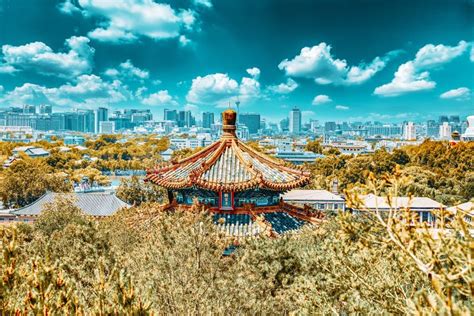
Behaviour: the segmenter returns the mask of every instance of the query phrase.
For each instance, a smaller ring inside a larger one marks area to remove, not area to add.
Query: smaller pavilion
[[[161,164],[154,169],[147,171],[146,180],[168,189],[169,204],[168,208],[177,207],[191,207],[194,203],[198,203],[214,214],[214,219],[228,234],[242,236],[253,235],[261,231],[262,222],[268,226],[275,233],[280,234],[290,230],[298,229],[307,222],[316,222],[322,217],[321,213],[308,207],[299,207],[284,203],[280,196],[287,191],[306,185],[310,179],[310,174],[301,167],[277,160],[259,152],[239,140],[236,135],[236,111],[229,109],[222,113],[223,129],[221,139],[213,144],[190,156],[180,160]]]

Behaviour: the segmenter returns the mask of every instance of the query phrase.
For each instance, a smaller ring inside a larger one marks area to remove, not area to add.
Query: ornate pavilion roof
[[[158,185],[171,189],[181,189],[195,186],[201,188],[214,191],[242,191],[254,188],[262,188],[277,191],[286,191],[309,183],[309,173],[297,166],[289,167],[284,163],[259,152],[239,140],[235,133],[236,112],[230,109],[223,112],[223,134],[220,140],[205,148],[189,157],[180,160],[162,164],[147,172],[146,179]]]

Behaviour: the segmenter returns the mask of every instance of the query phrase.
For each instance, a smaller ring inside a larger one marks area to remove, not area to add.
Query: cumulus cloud
[[[70,15],[74,14],[72,13],[80,12],[80,9],[71,1],[73,0],[66,0],[63,2],[58,4],[58,9],[63,13]]]
[[[467,50],[468,44],[464,41],[460,41],[457,46],[434,45],[430,44],[423,46],[416,54],[415,59],[409,61],[400,65],[391,82],[378,87],[374,90],[374,94],[387,97],[396,96],[407,93],[433,89],[437,83],[431,80],[429,70],[440,67],[463,54]]]
[[[48,46],[42,42],[35,42],[19,46],[3,45],[2,50],[4,62],[0,67],[5,72],[13,72],[16,70],[33,70],[44,75],[52,75],[67,78],[73,78],[79,75],[91,72],[93,64],[92,60],[94,55],[95,50],[89,44],[90,40],[85,37],[79,37],[73,36],[65,41],[65,45],[70,50],[67,52],[55,52]]]
[[[251,76],[256,79],[258,79],[260,75],[261,72],[259,68],[255,67],[247,69],[246,68],[246,72]]]
[[[332,102],[332,100],[329,96],[325,95],[319,95],[315,96],[312,102],[312,105],[318,105],[326,103]]]
[[[474,44],[471,44],[472,46],[470,53],[470,61],[474,62]]]
[[[149,71],[147,70],[141,69],[133,65],[133,64],[130,60],[126,60],[126,61],[122,63],[116,68],[109,68],[103,73],[110,77],[117,78],[132,79],[143,80],[149,78]]]
[[[470,98],[470,89],[466,87],[461,87],[459,88],[450,90],[445,92],[440,95],[440,98],[445,99],[453,99],[461,101],[464,100],[469,100]]]
[[[39,104],[48,103],[63,106],[77,106],[81,105],[92,106],[102,103],[115,103],[127,100],[130,96],[129,92],[118,79],[111,82],[106,82],[96,75],[82,75],[77,78],[76,83],[69,83],[53,88],[49,88],[35,84],[26,83],[6,93],[1,100],[5,103],[13,105],[26,103],[31,104]]]
[[[182,47],[190,45],[193,42],[184,35],[180,35],[179,38],[179,42]]]
[[[189,103],[197,105],[214,105],[219,107],[223,107],[227,106],[230,99],[238,97],[242,103],[248,103],[261,97],[261,89],[259,81],[254,77],[243,77],[239,83],[238,81],[229,77],[228,74],[218,73],[210,74],[203,77],[199,76],[193,79],[191,86],[186,98]],[[252,71],[251,72],[256,73],[256,71]]]
[[[215,73],[203,77],[199,76],[193,79],[191,87],[186,97],[187,101],[194,104],[205,105],[215,105],[222,102],[228,101],[228,99],[239,95],[239,85],[237,81],[230,78],[227,74],[219,73]]]
[[[101,21],[97,28],[88,33],[89,37],[99,41],[123,43],[136,41],[141,35],[156,40],[172,38],[177,38],[186,30],[191,30],[196,20],[196,15],[194,11],[181,9],[177,11],[168,4],[162,3],[157,3],[152,0],[130,0],[114,1],[92,0],[78,0],[79,6],[75,6],[70,0],[66,0],[59,7],[62,12],[69,14],[79,9],[84,16],[94,16],[99,17]],[[206,5],[208,1],[201,0],[201,5]]]
[[[349,107],[347,106],[341,105],[337,105],[336,104],[335,109],[340,110],[349,110]]]
[[[173,97],[169,94],[168,90],[161,90],[157,92],[152,94],[142,100],[143,105],[154,106],[177,106],[178,104],[174,97]]]
[[[321,84],[353,85],[362,83],[368,80],[385,67],[387,62],[394,56],[398,54],[398,50],[389,53],[383,57],[377,57],[369,63],[362,63],[357,66],[349,66],[345,60],[334,58],[331,52],[331,46],[323,42],[315,46],[302,48],[299,55],[297,55],[292,59],[285,59],[278,65],[279,69],[283,70],[288,76],[314,79],[316,83]]]
[[[292,79],[290,78],[289,77],[285,83],[281,83],[277,85],[269,86],[268,89],[273,92],[279,94],[288,94],[294,91],[298,86],[298,84]]]

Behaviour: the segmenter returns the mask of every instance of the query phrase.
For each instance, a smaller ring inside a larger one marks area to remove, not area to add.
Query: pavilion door
[[[234,208],[234,193],[232,192],[220,192],[220,209],[223,210],[233,210]]]

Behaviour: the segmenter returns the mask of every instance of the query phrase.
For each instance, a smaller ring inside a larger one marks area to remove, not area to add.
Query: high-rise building
[[[287,132],[289,128],[289,118],[285,118],[280,121],[280,130],[283,132]]]
[[[439,128],[439,138],[442,140],[450,140],[451,138],[451,127],[448,122],[443,122],[443,123]]]
[[[211,127],[214,123],[214,113],[210,112],[203,112],[202,115],[202,127],[205,128],[211,128]]]
[[[243,114],[239,114],[238,119],[239,124],[246,126],[248,129],[249,134],[257,134],[261,126],[261,118],[260,114],[252,113],[241,113]]]
[[[95,133],[99,133],[100,127],[100,122],[107,121],[108,121],[108,109],[104,107],[99,107],[95,112]]]
[[[429,137],[434,137],[438,136],[439,130],[439,124],[434,120],[428,120],[426,123],[426,136]]]
[[[39,114],[52,114],[52,105],[43,104],[39,106]]]
[[[449,122],[448,116],[444,115],[440,116],[439,115],[439,119],[438,123],[440,124],[443,124],[445,122]]]
[[[99,133],[102,134],[113,134],[115,131],[115,122],[111,121],[101,121],[99,124]]]
[[[164,109],[164,113],[163,120],[166,121],[170,121],[177,122],[178,118],[177,110]]]
[[[195,120],[193,116],[192,115],[191,111],[179,111],[177,121],[178,127],[188,127],[188,128],[194,125],[195,125]]]
[[[34,105],[29,105],[25,104],[24,106],[23,104],[23,113],[26,114],[35,114],[36,112],[36,106]]]
[[[327,122],[325,122],[324,128],[324,132],[326,133],[330,133],[336,131],[337,126],[336,123],[337,122],[329,121]]]
[[[414,123],[412,122],[407,122],[403,127],[403,138],[406,140],[416,140],[416,127]]]
[[[459,115],[451,115],[449,118],[449,122],[454,123],[460,123],[460,119]]]
[[[292,134],[300,134],[301,130],[301,120],[302,122],[301,114],[301,110],[296,107],[290,111],[289,120],[289,132]]]

